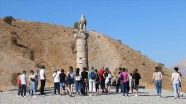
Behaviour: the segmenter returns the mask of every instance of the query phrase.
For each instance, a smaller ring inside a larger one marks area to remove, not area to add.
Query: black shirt
[[[82,73],[81,71],[82,80],[87,79],[88,79],[88,72],[84,71]]]
[[[136,80],[134,81],[139,81],[140,78],[141,80],[141,77],[139,73],[134,73],[132,77],[132,79]]]
[[[63,73],[60,73],[59,75],[61,84],[63,82],[65,82],[66,75]]]

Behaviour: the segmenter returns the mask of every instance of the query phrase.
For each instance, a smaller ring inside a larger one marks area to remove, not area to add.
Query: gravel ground
[[[134,94],[129,94],[129,97],[122,96],[121,92],[120,94],[118,94],[114,93],[115,90],[114,89],[110,90],[113,91],[113,93],[106,95],[88,96],[83,96],[75,95],[75,97],[70,97],[67,95],[63,96],[59,95],[52,95],[51,88],[45,96],[38,95],[35,97],[17,97],[16,95],[17,91],[14,91],[0,92],[0,104],[21,104],[19,103],[28,104],[69,104],[186,104],[186,95],[184,92],[184,96],[179,99],[174,99],[173,92],[171,91],[165,90],[161,91],[163,92],[161,98],[156,96],[156,92],[155,89],[139,89],[139,95],[138,97],[134,97]]]

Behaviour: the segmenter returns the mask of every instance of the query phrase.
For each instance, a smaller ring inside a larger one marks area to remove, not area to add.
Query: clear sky
[[[157,62],[164,63],[168,67],[177,62],[181,60],[186,58],[186,0],[0,0],[0,17],[2,18],[10,15],[18,19],[22,19],[32,21],[37,21],[68,26],[72,27],[74,23],[79,20],[81,14],[85,14],[86,18],[88,21],[87,30],[95,30],[99,32],[107,35],[115,39],[120,40],[125,44],[147,56]]]

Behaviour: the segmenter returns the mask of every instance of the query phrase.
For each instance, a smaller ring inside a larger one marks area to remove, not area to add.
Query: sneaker
[[[138,97],[137,93],[135,96],[136,97]]]
[[[36,95],[32,96],[35,97],[36,97]]]
[[[177,99],[179,97],[175,96],[174,99]]]
[[[183,93],[181,93],[180,96],[183,97]]]

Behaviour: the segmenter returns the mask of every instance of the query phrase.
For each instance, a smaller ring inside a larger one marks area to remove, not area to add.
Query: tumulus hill
[[[69,66],[73,66],[75,69],[76,63],[75,39],[73,35],[75,30],[69,27],[52,24],[38,22],[34,22],[22,20],[13,21],[12,25],[7,24],[3,22],[3,19],[0,19],[0,79],[0,91],[4,91],[16,88],[16,87],[12,85],[12,74],[26,70],[28,75],[31,69],[35,70],[35,71],[40,69],[35,66],[42,64],[46,65],[46,69],[47,79],[46,86],[53,86],[53,81],[52,74],[54,69],[63,68],[67,72]],[[108,67],[114,74],[119,70],[116,70],[120,67],[125,67],[131,72],[136,68],[138,68],[142,78],[139,84],[148,88],[154,88],[154,84],[152,82],[152,74],[154,71],[154,67],[159,64],[155,62],[139,52],[134,50],[126,45],[121,43],[121,41],[116,40],[95,31],[88,31],[89,35],[88,41],[89,53],[88,51],[89,56],[88,60],[89,62],[89,66],[93,66],[99,70],[102,66]],[[163,68],[163,88],[173,90],[170,80],[171,75],[171,71],[164,67]],[[17,45],[13,45],[11,42],[11,37],[15,37],[17,40]],[[34,60],[30,60],[30,50],[34,50]],[[185,84],[186,83],[186,79],[183,79]],[[186,90],[186,86],[182,89]]]

